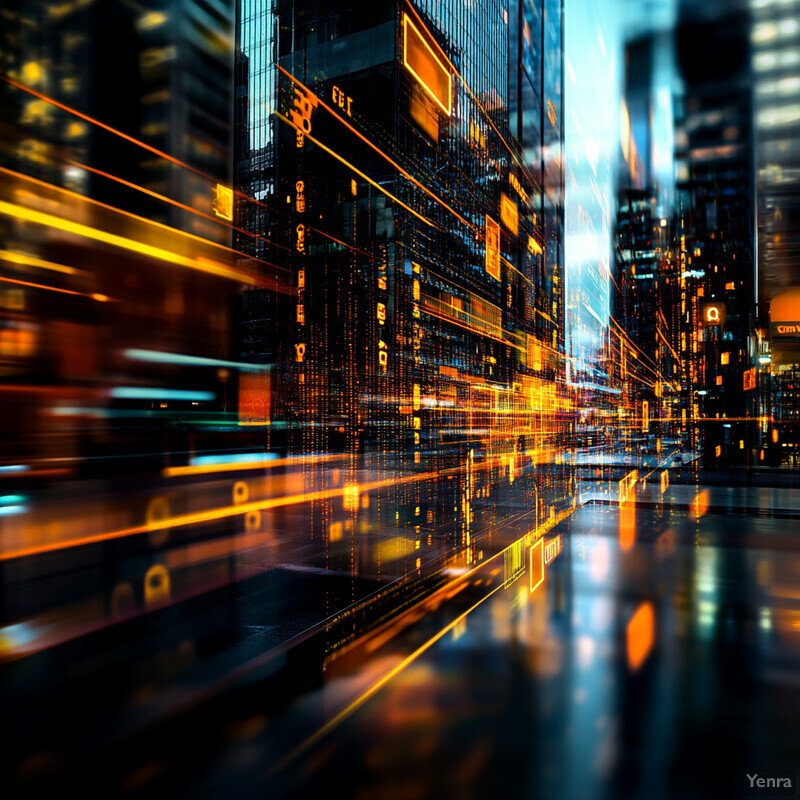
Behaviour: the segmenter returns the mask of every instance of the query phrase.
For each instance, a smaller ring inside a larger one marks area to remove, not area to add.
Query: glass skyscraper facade
[[[539,516],[555,512],[567,502],[568,469],[564,463],[521,469],[550,459],[557,442],[570,433],[571,398],[564,382],[562,188],[562,18],[560,2],[403,3],[393,2],[242,2],[238,50],[237,221],[243,250],[252,254],[279,249],[290,266],[288,292],[250,291],[242,299],[241,355],[271,363],[270,445],[296,455],[337,452],[345,456],[343,476],[356,494],[344,517],[324,498],[309,519],[309,534],[327,542],[317,564],[375,577],[423,576],[444,558],[476,559],[482,535],[503,519],[487,498],[498,492],[526,498]],[[369,510],[358,508],[359,469],[366,465],[389,477],[408,471],[454,477],[385,487]],[[309,468],[304,489],[326,493],[331,478]],[[356,537],[360,526],[373,532],[369,547]]]

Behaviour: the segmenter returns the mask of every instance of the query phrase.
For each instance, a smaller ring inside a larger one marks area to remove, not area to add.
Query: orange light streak
[[[216,223],[232,230],[246,235],[280,249],[290,252],[289,248],[260,235],[236,226],[217,215],[210,215],[192,207],[134,183],[99,169],[67,159],[67,163],[71,165],[98,175],[145,194],[165,203],[172,205],[195,215]]]
[[[420,646],[372,684],[284,758],[276,767],[276,771],[281,769],[310,748],[350,716],[393,679],[458,625],[470,614],[498,591],[505,587],[502,582]],[[429,601],[453,591],[452,587],[470,578],[480,569],[484,569],[493,562],[504,558],[505,553],[518,543],[515,542],[458,577],[434,594]],[[557,525],[573,513],[574,509],[566,509],[558,514],[548,529]],[[495,577],[500,571],[499,569],[490,574]],[[528,512],[520,517],[527,516],[535,512]],[[546,522],[542,527],[548,527]]]
[[[132,143],[168,161],[191,171],[216,184],[215,178],[185,163],[163,151],[133,137],[98,120],[52,98],[11,79],[5,75],[0,74],[0,79],[20,90],[38,98],[66,112]]]
[[[224,519],[250,512],[293,505],[342,496],[348,491],[348,487],[297,494],[234,505],[157,520],[151,522],[114,531],[82,537],[61,542],[52,542],[0,553],[0,562],[48,552],[123,538],[134,535]],[[429,472],[410,476],[366,483],[360,486],[360,491],[365,492],[393,485],[399,485],[415,481],[429,480],[439,476],[440,472]]]
[[[219,464],[197,465],[164,468],[162,475],[167,478],[201,474],[209,474],[233,471],[261,469],[267,469],[280,466],[295,465],[310,463],[314,464],[339,460],[344,460],[345,456],[336,454],[299,457],[295,457],[276,459],[265,461],[248,463],[236,462],[230,462]]]
[[[229,247],[206,239],[200,236],[184,231],[166,225],[101,202],[64,188],[55,186],[44,181],[0,166],[0,173],[5,174],[17,180],[34,184],[40,186],[49,191],[53,191],[65,196],[112,212],[175,236],[196,241],[211,248],[228,252],[238,257],[242,256],[241,252]],[[286,268],[270,262],[250,256],[247,260],[286,272]],[[238,274],[247,275],[251,274],[240,270],[234,270]],[[266,287],[270,284],[262,284]]]
[[[79,296],[83,296],[98,300],[100,296],[90,293],[86,293],[39,284],[12,278],[0,277],[0,281],[7,283],[15,284],[37,289]]]
[[[0,201],[0,213],[29,222],[53,228],[135,252],[199,271],[242,282],[249,285],[267,287],[273,282],[205,258],[194,259],[151,245],[147,244],[48,214],[4,201]]]
[[[76,268],[48,261],[24,254],[4,250],[0,250],[0,259],[12,263],[28,266],[36,267],[71,275],[78,274],[80,271]]]

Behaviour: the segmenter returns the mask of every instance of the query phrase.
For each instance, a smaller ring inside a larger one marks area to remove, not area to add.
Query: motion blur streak
[[[330,454],[328,455],[314,455],[306,457],[276,458],[271,460],[252,463],[241,463],[233,461],[224,461],[213,464],[200,464],[181,467],[174,467],[168,468],[163,471],[164,478],[203,474],[209,474],[245,470],[268,469],[303,464],[321,464],[333,461],[342,461],[346,460],[346,455]]]
[[[152,153],[161,158],[198,174],[206,178],[212,179],[211,177],[165,152],[108,125],[65,104],[60,102],[14,80],[6,75],[0,74],[0,79],[12,86],[72,115],[130,142]]]
[[[192,258],[151,245],[28,208],[0,200],[0,214],[4,214],[23,220],[81,236],[100,242],[111,244],[118,247],[207,273],[239,281],[254,286],[271,286],[272,282],[202,257]]]
[[[0,560],[10,560],[67,548],[83,546],[145,533],[149,533],[222,519],[251,512],[282,507],[345,496],[353,490],[346,487],[315,492],[292,495],[212,509],[206,511],[167,518],[115,531],[58,542],[51,542],[14,549],[6,549],[10,546],[8,531],[4,531],[2,541],[4,550],[0,553]],[[370,482],[358,486],[359,492],[368,492],[385,487],[419,482],[438,478],[440,473],[423,473],[421,474]]]

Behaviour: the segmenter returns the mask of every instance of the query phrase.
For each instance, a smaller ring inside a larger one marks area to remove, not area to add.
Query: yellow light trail
[[[310,748],[329,733],[362,706],[388,683],[428,650],[485,601],[505,587],[501,583],[468,609],[457,617],[380,678],[347,706],[339,712],[285,757],[274,769],[278,772]],[[460,580],[467,576],[461,576]]]
[[[24,183],[29,183],[87,204],[110,211],[116,214],[165,232],[170,235],[198,242],[203,245],[216,250],[221,250],[240,258],[244,255],[234,248],[206,239],[202,237],[132,213],[85,196],[73,191],[62,188],[25,174],[0,166],[0,172]],[[251,256],[247,256],[249,261],[282,271],[287,272],[286,268],[270,262]],[[237,269],[237,273],[245,275],[251,274]],[[286,291],[290,291],[287,286]]]
[[[123,538],[129,536],[223,519],[256,511],[281,507],[337,497],[352,491],[352,485],[328,490],[290,495],[245,503],[181,515],[114,531],[16,549],[0,553],[0,561],[6,561],[33,555]],[[357,485],[359,494],[387,487],[420,481],[425,481],[457,474],[463,470],[460,466],[454,468],[371,482]],[[473,466],[474,470],[487,471],[500,462],[498,457]]]
[[[26,266],[31,266],[71,275],[78,274],[80,271],[73,267],[48,261],[25,254],[4,250],[0,250],[0,260]]]
[[[280,249],[291,252],[290,248],[280,244],[260,235],[238,227],[216,215],[207,214],[190,206],[107,172],[81,163],[66,159],[68,164],[93,173],[150,196],[160,201],[174,206],[200,217]]]
[[[14,87],[104,130],[148,151],[174,164],[190,171],[207,180],[211,185],[216,185],[218,181],[216,177],[212,176],[169,154],[75,109],[10,78],[4,75],[0,74],[1,79]],[[262,202],[239,191],[234,191],[235,195],[285,217],[289,216],[284,212],[270,207]],[[220,221],[217,217],[213,217],[214,221]]]
[[[289,466],[310,463],[320,463],[338,460],[344,460],[347,456],[340,454],[283,458],[266,461],[246,463],[238,462],[228,462],[219,464],[193,465],[167,468],[163,470],[162,475],[167,478],[201,474],[209,474],[232,471],[260,469],[266,469],[281,466]]]
[[[249,285],[265,287],[271,286],[273,282],[205,258],[189,258],[162,248],[136,241],[129,238],[107,232],[49,214],[0,200],[0,213],[29,222],[53,228],[152,257],[199,271],[242,282]]]
[[[36,545],[0,553],[0,562],[48,552],[123,538],[134,535],[219,520],[251,512],[334,498],[353,490],[348,485],[340,488],[284,496],[181,515],[109,532],[82,537],[75,539]],[[430,480],[445,473],[430,472],[398,478],[394,478],[357,485],[359,494],[386,487],[417,481]]]

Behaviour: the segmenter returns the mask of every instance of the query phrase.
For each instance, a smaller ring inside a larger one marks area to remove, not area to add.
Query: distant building
[[[749,31],[747,11],[724,10],[721,16],[683,16],[678,32],[679,65],[685,86],[676,135],[676,154],[680,202],[681,304],[681,351],[684,359],[685,395],[692,446],[702,451],[707,465],[749,463],[760,438],[756,364],[754,253],[755,232],[752,94],[750,88]],[[714,59],[708,59],[709,48],[713,48]]]

